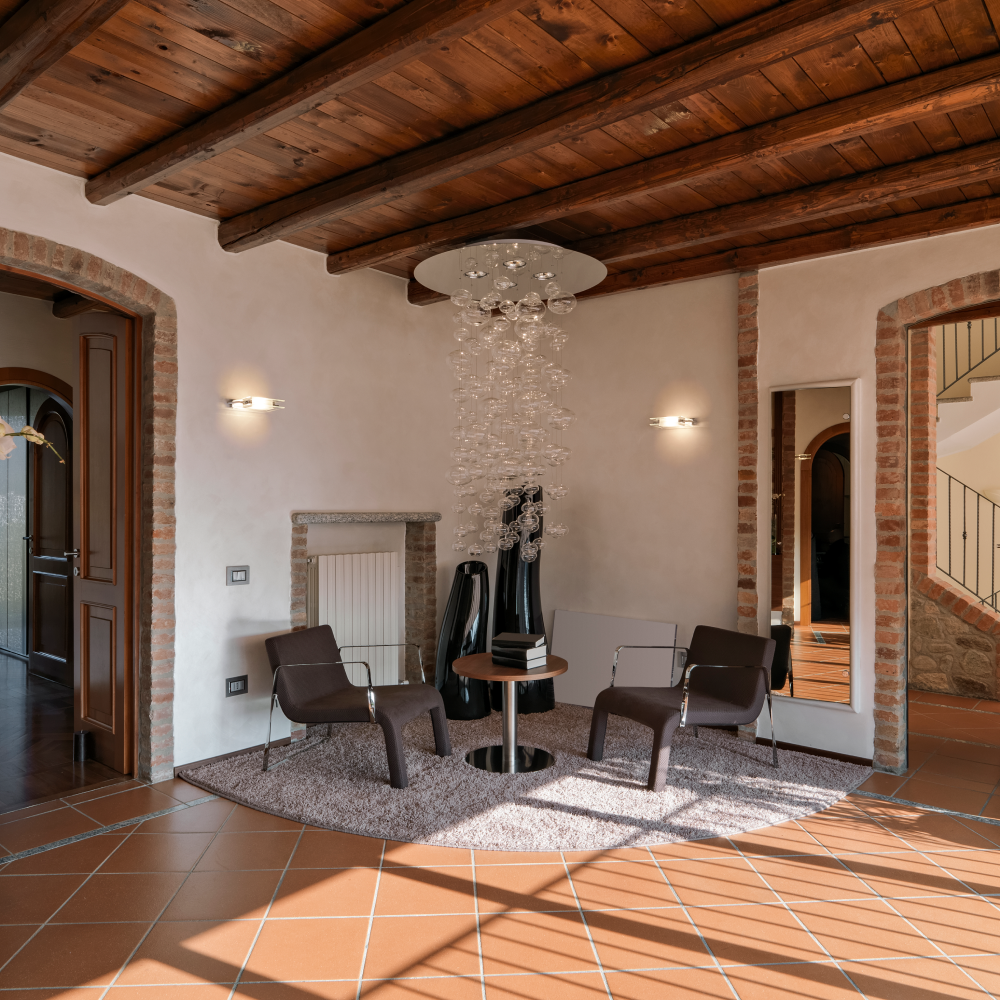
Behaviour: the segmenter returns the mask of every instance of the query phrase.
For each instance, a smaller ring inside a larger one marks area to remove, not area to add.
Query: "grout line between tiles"
[[[103,1000],[118,980],[159,921],[163,914],[171,904],[186,883],[191,874],[216,840],[222,825],[213,835],[197,858],[193,862],[186,875],[156,916],[135,946],[121,965],[109,984],[105,988],[98,1000]],[[133,834],[129,834],[116,849],[117,851]],[[229,815],[236,809],[235,803]]]
[[[925,811],[948,815],[956,818],[973,820],[986,824],[1000,827],[1000,820],[975,814],[967,813],[892,796],[888,796],[873,792],[859,789],[855,789],[851,794],[886,802],[891,803],[917,807]]]
[[[259,920],[258,928],[248,948],[235,981],[229,995],[229,1000],[232,998],[240,984],[247,965],[264,927],[290,866],[291,862],[305,832],[304,823],[299,832],[296,842],[288,856],[285,866],[279,878],[263,915]]]
[[[563,852],[559,852],[562,861],[564,870],[581,918],[586,931],[599,972],[609,1000],[614,1000],[608,983],[606,974],[584,911],[580,902],[571,873]]]
[[[371,910],[359,970],[355,1000],[360,1000],[366,962],[373,925],[385,856],[387,841],[383,840],[382,851],[372,902]]]
[[[478,887],[476,877],[476,868],[475,849],[470,851],[472,874],[473,898],[475,910],[477,947],[481,990],[481,1000],[486,1000],[485,978],[482,945],[481,923],[478,896]]]

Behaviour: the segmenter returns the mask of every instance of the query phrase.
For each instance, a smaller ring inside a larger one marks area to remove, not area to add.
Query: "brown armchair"
[[[267,772],[271,739],[271,715],[276,701],[290,721],[308,724],[369,722],[380,725],[384,735],[391,787],[406,788],[408,781],[401,731],[404,725],[427,710],[431,713],[437,756],[450,756],[451,747],[442,697],[436,688],[426,684],[372,686],[370,667],[365,660],[343,661],[330,625],[324,625],[269,638],[264,642],[273,674],[268,733],[262,769]],[[353,663],[365,666],[368,677],[367,687],[354,686],[349,680],[343,665]]]
[[[776,645],[775,640],[706,626],[697,626],[688,650],[681,683],[667,687],[614,687],[618,656],[616,651],[610,686],[598,695],[593,712],[588,753],[590,760],[600,761],[603,757],[608,714],[620,715],[653,729],[651,761],[647,788],[659,792],[664,786],[669,763],[670,744],[676,728],[694,725],[696,737],[698,726],[726,726],[747,724],[757,719],[766,699],[771,719],[773,766],[778,766],[770,686],[770,671]],[[679,647],[644,647],[649,648],[683,649]]]

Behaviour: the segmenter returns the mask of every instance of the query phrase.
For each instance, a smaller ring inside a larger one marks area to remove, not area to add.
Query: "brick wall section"
[[[418,644],[421,648],[425,676],[421,677],[416,651],[411,647],[406,649],[405,676],[410,683],[418,683],[425,679],[430,683],[434,683],[437,631],[436,608],[437,563],[436,558],[436,524],[432,522],[406,522],[405,530],[405,641]]]
[[[141,492],[138,599],[138,746],[137,775],[144,780],[161,780],[172,776],[175,614],[174,609],[175,517],[175,442],[177,391],[177,315],[173,300],[135,275],[97,257],[43,238],[0,228],[0,263],[44,277],[53,278],[114,303],[141,319],[140,431],[142,448],[138,476]]]
[[[738,286],[738,337],[737,346],[738,368],[738,448],[737,627],[738,631],[757,635],[758,631],[757,551],[758,541],[757,525],[758,405],[759,400],[757,367],[758,345],[758,279],[756,271],[740,274]]]

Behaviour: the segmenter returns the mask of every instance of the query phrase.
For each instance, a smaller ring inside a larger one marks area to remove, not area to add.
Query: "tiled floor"
[[[908,770],[904,776],[877,774],[860,787],[865,790],[939,808],[1000,820],[1000,702],[913,691],[909,694],[908,717],[909,743]]]
[[[850,628],[848,624],[830,623],[815,623],[810,626],[793,626],[791,653],[794,679],[795,697],[846,704],[850,702]],[[790,696],[790,685],[786,684],[785,688],[775,694]]]
[[[502,853],[421,847],[309,828],[216,799],[192,805],[204,793],[176,781],[151,790],[139,786],[31,816],[8,818],[8,827],[27,819],[64,836],[64,808],[107,821],[171,798],[174,812],[10,862],[0,869],[0,999],[210,1000],[243,997],[261,1000],[405,1000],[712,1000],[804,1000],[810,998],[937,1000],[1000,996],[1000,827],[855,795],[816,816],[732,838],[600,853]]]

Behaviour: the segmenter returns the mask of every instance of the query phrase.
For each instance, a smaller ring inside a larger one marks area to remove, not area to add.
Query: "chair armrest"
[[[403,642],[401,643],[369,644],[357,644],[339,647],[341,650],[355,648],[396,648],[404,646],[412,646],[416,648],[418,657],[418,663],[420,670],[422,680],[426,683],[426,677],[424,671],[422,660],[422,654],[420,645],[414,642]]]
[[[368,681],[367,688],[367,699],[370,721],[375,724],[375,695],[369,663],[363,660],[353,661],[341,661],[325,661],[290,664],[280,664],[274,668],[274,679],[272,691],[272,698],[277,697],[277,680],[279,672],[283,667],[302,666],[353,665],[363,665],[366,669]]]
[[[614,687],[619,654],[622,649],[664,649],[683,650],[686,654],[688,651],[688,647],[682,647],[675,645],[620,645],[616,647],[613,661],[610,687]],[[671,676],[673,669],[673,663],[671,666]]]

